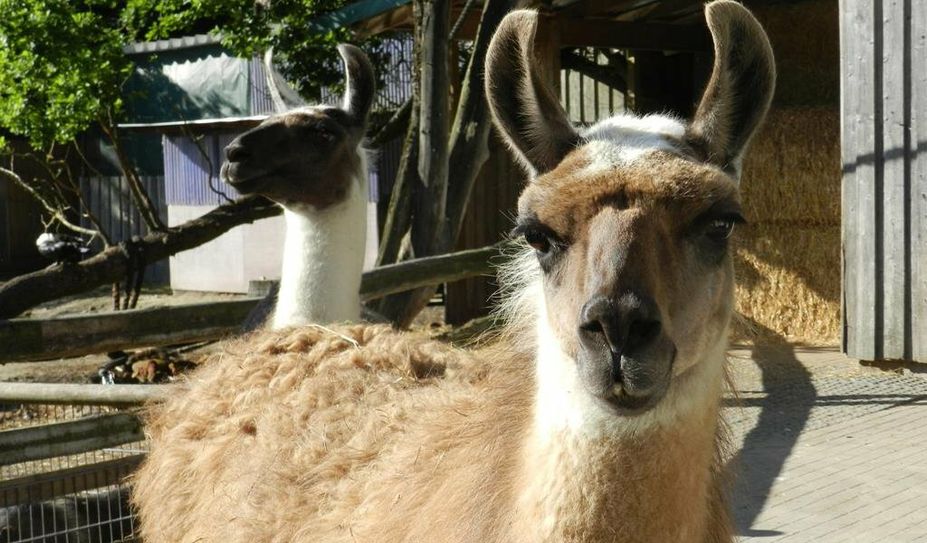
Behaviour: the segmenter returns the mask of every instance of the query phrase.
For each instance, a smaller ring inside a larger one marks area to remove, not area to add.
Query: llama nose
[[[244,160],[250,156],[250,152],[242,145],[235,141],[234,141],[225,148],[226,159],[231,162],[236,162]]]
[[[603,296],[597,296],[589,300],[581,309],[581,324],[579,328],[579,334],[584,344],[589,347],[602,346],[603,341],[614,355],[632,354],[651,343],[660,333],[661,327],[657,305],[651,297],[632,293],[627,293],[616,299]]]

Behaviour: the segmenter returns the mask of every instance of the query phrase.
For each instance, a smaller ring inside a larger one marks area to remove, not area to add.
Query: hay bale
[[[751,8],[764,27],[771,41],[778,70],[778,82],[773,103],[780,106],[817,105],[838,105],[840,84],[839,65],[839,21],[837,0],[807,0],[799,2],[751,3]]]
[[[771,111],[766,124],[755,140],[745,163],[742,189],[745,214],[750,224],[741,229],[735,260],[738,277],[737,308],[744,321],[735,322],[734,335],[736,340],[765,339],[775,336],[793,341],[816,344],[833,344],[840,340],[840,165],[839,120],[836,108],[778,108]]]
[[[840,188],[841,172],[839,111],[835,108],[823,107],[800,107],[796,108],[775,108],[771,110],[764,125],[753,141],[744,164],[742,192],[746,217],[752,224],[798,224],[806,226],[840,226]]]
[[[735,339],[740,340],[763,340],[773,336],[795,342],[815,344],[834,344],[840,340],[840,227],[803,227],[767,225],[747,227],[741,232],[735,256],[737,283],[736,296],[738,313],[744,317],[748,325],[735,326]]]

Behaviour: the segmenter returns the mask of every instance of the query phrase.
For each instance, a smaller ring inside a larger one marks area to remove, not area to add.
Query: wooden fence
[[[134,348],[189,343],[220,338],[240,332],[244,320],[262,298],[245,298],[236,300],[58,317],[50,319],[13,319],[0,322],[0,363],[62,358]],[[373,269],[364,273],[361,286],[361,299],[366,301],[424,286],[434,285],[494,273],[494,259],[499,257],[506,244],[501,244],[449,254],[412,260]]]
[[[901,359],[927,362],[927,91],[927,4],[919,0],[840,0],[842,157],[843,167],[843,296],[844,349],[848,355],[862,359]]]

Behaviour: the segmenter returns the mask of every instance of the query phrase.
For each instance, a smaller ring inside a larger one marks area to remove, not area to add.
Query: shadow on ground
[[[753,530],[752,526],[763,509],[772,489],[807,422],[817,397],[810,373],[798,360],[793,346],[770,330],[755,322],[750,322],[752,326],[760,330],[762,336],[776,338],[752,347],[752,358],[762,371],[762,386],[767,396],[762,403],[762,409],[757,423],[746,436],[742,448],[728,463],[736,481],[732,500],[735,523],[740,535],[757,537],[780,535],[779,531]]]

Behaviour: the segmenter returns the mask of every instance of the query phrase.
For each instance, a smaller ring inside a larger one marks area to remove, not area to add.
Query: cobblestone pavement
[[[783,345],[737,349],[731,352],[732,379],[736,393],[728,396],[725,411],[737,452],[731,462],[737,476],[732,503],[742,542],[867,542],[904,543],[927,542],[927,373],[909,370],[888,371],[864,367],[833,349],[801,349]]]

